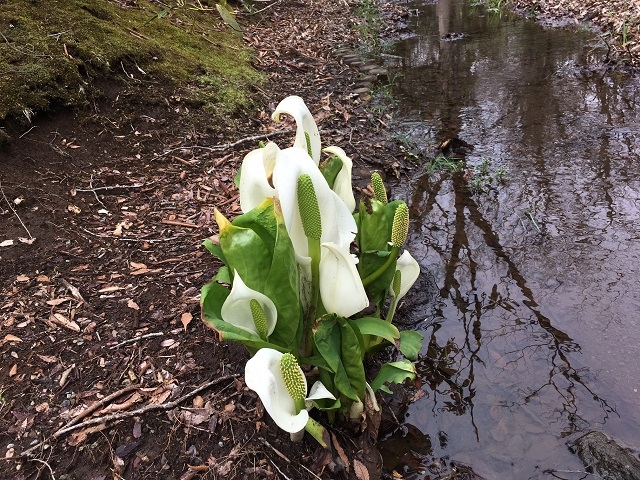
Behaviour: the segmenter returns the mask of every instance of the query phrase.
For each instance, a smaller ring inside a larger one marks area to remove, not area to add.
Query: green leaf
[[[363,344],[362,337],[354,329],[349,321],[345,319],[337,318],[340,327],[341,337],[341,360],[352,387],[360,400],[365,400],[366,380],[363,361],[364,357]]]
[[[239,328],[221,319],[212,319],[206,318],[205,323],[219,333],[221,341],[235,341],[243,344],[251,350],[257,350],[261,348],[270,348],[284,353],[288,352],[287,348],[263,340],[259,337],[245,330]]]
[[[200,304],[201,306],[201,316],[204,321],[211,319],[221,319],[221,308],[224,302],[230,293],[230,290],[215,281],[212,281],[202,287],[201,292]]]
[[[394,215],[398,206],[404,202],[398,200],[385,204],[372,198],[367,206],[364,202],[360,203],[358,227],[358,233],[356,239],[361,254],[359,259],[358,268],[361,278],[366,278],[384,265],[391,249],[390,243]],[[382,307],[386,298],[387,290],[393,279],[396,266],[395,260],[385,271],[382,275],[366,287],[367,292],[376,305]]]
[[[294,250],[287,232],[282,215],[276,209],[273,199],[268,199],[251,211],[239,216],[219,234],[220,246],[226,259],[230,272],[237,271],[247,286],[268,296],[275,304],[278,314],[278,318],[275,329],[269,338],[271,342],[291,350],[300,342],[302,315],[299,296],[298,269]]]
[[[391,248],[388,244],[391,239],[391,233],[395,211],[400,204],[405,202],[397,200],[386,204],[372,199],[368,207],[361,201],[359,212],[360,217],[358,234],[356,240],[361,252],[376,251],[387,251]]]
[[[228,268],[229,267],[223,266],[218,271],[213,279],[215,282],[222,283],[231,284],[232,282],[230,272]]]
[[[343,168],[343,162],[338,156],[332,156],[326,160],[319,165],[319,168],[327,183],[332,190],[337,176]]]
[[[233,13],[231,12],[224,6],[220,4],[216,4],[216,7],[223,21],[227,24],[234,30],[239,32],[243,30],[237,22]]]
[[[415,366],[407,359],[401,361],[388,363],[383,364],[376,378],[372,381],[370,386],[374,391],[381,390],[387,393],[392,393],[389,388],[385,386],[385,383],[393,383],[400,384],[407,379],[413,380],[416,375]]]
[[[226,264],[226,260],[225,259],[224,254],[220,245],[215,244],[209,239],[205,239],[202,244],[212,255],[219,259]]]
[[[314,341],[315,347],[319,355],[324,359],[331,371],[335,373],[338,369],[341,362],[340,357],[340,344],[341,346],[340,332],[334,315],[325,315],[318,322],[314,335]]]
[[[271,298],[275,305],[278,313],[278,319],[275,328],[270,337],[270,341],[285,346],[293,347],[299,344],[302,333],[302,327],[303,317],[300,299],[300,293],[298,267],[293,246],[286,229],[282,215],[275,214],[276,223],[275,238],[271,265],[265,275],[264,294]]]
[[[370,335],[383,338],[393,344],[399,339],[401,338],[401,333],[393,324],[389,323],[382,319],[375,317],[365,317],[352,321],[357,327],[362,335]]]
[[[418,332],[411,330],[400,331],[400,341],[398,345],[398,348],[403,355],[408,359],[412,361],[417,361],[419,353],[422,348],[423,335]]]

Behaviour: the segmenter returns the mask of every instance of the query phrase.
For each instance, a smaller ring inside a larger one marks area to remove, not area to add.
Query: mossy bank
[[[114,81],[139,88],[140,94],[150,96],[166,95],[168,90],[177,98],[215,118],[221,118],[249,105],[253,86],[263,82],[263,77],[251,67],[251,52],[243,46],[241,35],[223,22],[214,4],[171,1],[165,4],[138,0],[0,0],[0,126],[7,121],[29,123],[33,115],[65,108],[88,106],[102,96],[103,80]]]

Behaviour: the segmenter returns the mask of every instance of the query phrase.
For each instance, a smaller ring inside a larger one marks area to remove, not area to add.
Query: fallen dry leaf
[[[184,312],[181,316],[181,321],[184,327],[184,330],[187,331],[187,327],[192,320],[193,317],[192,317],[191,313],[187,312]]]
[[[70,300],[72,299],[69,297],[62,297],[60,298],[49,300],[45,302],[47,305],[54,306],[60,305],[60,304]]]
[[[99,290],[98,289],[98,293],[108,293],[120,290],[124,290],[125,289],[124,287],[116,286],[108,286],[110,287],[105,287]]]
[[[37,354],[38,357],[47,363],[56,363],[58,360],[58,358],[54,356],[50,356]]]
[[[11,368],[9,372],[9,376],[11,377],[16,375],[18,370],[18,368],[17,364],[14,364]]]
[[[133,270],[142,269],[146,269],[149,267],[143,263],[139,263],[131,261],[130,264],[130,269]]]
[[[22,342],[23,340],[16,336],[11,334],[7,334],[4,338],[2,342],[3,344],[7,342]]]
[[[57,324],[75,332],[80,332],[80,328],[78,324],[72,320],[69,319],[60,313],[57,312],[50,315],[49,320],[53,323]]]
[[[139,310],[140,308],[136,302],[131,299],[129,299],[127,303],[127,306],[135,310]]]
[[[358,480],[369,480],[369,474],[368,470],[364,464],[355,458],[353,461],[354,468],[354,472]]]

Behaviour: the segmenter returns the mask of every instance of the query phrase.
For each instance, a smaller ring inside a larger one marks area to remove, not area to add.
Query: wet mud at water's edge
[[[425,278],[416,290],[411,317],[420,321],[429,358],[417,366],[425,395],[414,403],[393,441],[411,436],[413,445],[423,444],[422,451],[412,451],[411,460],[390,466],[399,471],[427,471],[427,454],[468,466],[487,478],[583,478],[586,468],[567,444],[594,429],[640,451],[640,342],[637,335],[640,319],[640,90],[638,80],[594,66],[601,53],[597,39],[586,31],[543,28],[525,19],[492,13],[457,0],[441,0],[433,4],[416,3],[412,26],[418,35],[398,43],[386,66],[397,75],[394,92],[398,105],[399,132],[415,147],[436,156],[437,146],[453,138],[464,147],[439,153],[462,162],[457,173],[427,173],[427,166],[418,165],[411,183],[395,187],[395,196],[409,198],[414,221],[409,248],[422,267]]]

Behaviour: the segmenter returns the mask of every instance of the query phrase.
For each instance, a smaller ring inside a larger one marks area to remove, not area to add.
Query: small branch
[[[121,342],[109,348],[113,350],[125,345],[137,342],[137,341],[149,338],[151,338],[159,336],[163,336],[165,334],[162,332],[154,332],[143,335],[134,337]]]
[[[54,474],[54,472],[50,465],[45,461],[40,459],[34,458],[31,459],[31,461],[34,461],[39,462],[43,464],[47,467],[49,471],[51,476],[51,480],[56,480]]]
[[[110,186],[98,187],[87,189],[73,189],[77,192],[92,192],[94,193],[100,191],[105,191],[119,189],[125,189],[142,188],[145,184],[141,184],[125,185],[116,185]]]
[[[162,225],[163,224],[175,226],[179,226],[191,228],[199,228],[199,226],[195,224],[189,222],[185,222],[174,220],[161,220]]]
[[[201,385],[192,391],[184,395],[173,401],[161,404],[150,404],[135,410],[111,414],[98,417],[79,423],[73,423],[75,418],[62,428],[56,431],[47,441],[61,437],[65,434],[78,429],[109,422],[122,420],[147,413],[153,411],[164,411],[172,409],[206,389],[224,381],[237,378],[238,374],[228,375],[212,380]],[[36,445],[22,452],[19,457],[28,457],[45,443],[45,439]],[[121,391],[115,393],[125,393]]]
[[[0,191],[4,199],[22,226],[29,236],[30,241],[31,240],[35,239],[34,238],[30,233],[29,231],[13,207],[11,203],[7,198],[2,187],[2,183],[0,181]]]
[[[113,235],[109,235],[97,234],[86,229],[82,227],[80,227],[83,231],[95,237],[107,239],[124,241],[137,242],[142,242],[155,243],[168,241],[172,241],[181,237],[177,236],[162,239],[150,239],[140,238],[118,237]]]
[[[62,428],[67,428],[76,424],[94,412],[101,409],[115,399],[131,391],[142,387],[142,384],[138,384],[134,385],[131,385],[115,392],[109,395],[94,403],[75,417]],[[54,432],[54,437],[55,437],[58,432]]]

